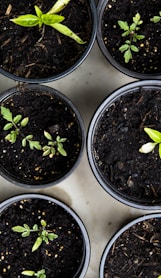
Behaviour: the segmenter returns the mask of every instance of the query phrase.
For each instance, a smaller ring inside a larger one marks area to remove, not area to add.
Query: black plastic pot
[[[19,186],[36,189],[41,188],[52,186],[57,184],[69,176],[74,170],[78,164],[81,158],[83,151],[84,147],[85,135],[85,130],[83,121],[79,112],[72,102],[63,94],[55,89],[47,86],[33,84],[29,84],[18,87],[15,87],[8,90],[1,94],[0,99],[0,104],[5,106],[9,101],[12,102],[12,98],[17,96],[21,102],[21,107],[25,107],[28,111],[32,111],[33,115],[36,113],[37,120],[35,119],[37,123],[33,129],[37,128],[36,135],[42,127],[38,127],[40,122],[38,115],[40,115],[44,126],[43,130],[51,130],[55,137],[59,132],[68,134],[72,135],[73,139],[68,144],[69,148],[71,142],[72,150],[68,153],[66,157],[61,156],[60,167],[58,166],[59,169],[63,168],[62,174],[58,169],[58,175],[50,179],[45,180],[45,175],[43,179],[36,178],[35,180],[28,180],[27,176],[24,178],[19,176],[19,174],[15,174],[14,170],[17,164],[8,161],[7,165],[13,164],[12,172],[5,168],[2,161],[0,165],[0,174],[6,179],[15,184]],[[49,159],[51,172],[56,170],[53,169],[54,164],[54,157]],[[42,107],[35,107],[36,101],[39,96]],[[37,153],[32,153],[33,157],[28,165],[34,165],[34,157]],[[17,111],[14,111],[14,115],[18,113],[18,109],[20,109],[20,105],[18,101],[17,107]],[[15,145],[8,142],[10,149]],[[44,115],[47,109],[49,113],[47,117]],[[64,127],[65,128],[61,127],[61,122],[66,123]],[[22,171],[20,167],[19,173],[24,173],[25,167]],[[30,103],[31,99],[28,95],[32,96],[33,103]],[[56,103],[58,107],[56,114],[54,112],[56,108]],[[45,103],[43,98],[41,102],[41,96],[45,97]],[[47,103],[47,108],[41,108]],[[57,121],[56,119],[56,115],[59,115]],[[23,112],[23,109],[22,109],[19,113]],[[77,146],[76,142],[80,142]],[[49,164],[46,169],[49,169]],[[70,126],[70,121],[74,121],[72,122]],[[25,104],[23,103],[25,98]],[[35,152],[32,149],[31,152]],[[1,162],[3,159],[1,156]],[[36,163],[40,163],[37,160]],[[66,131],[61,129],[66,129]],[[30,115],[27,116],[30,118]]]
[[[44,83],[58,80],[58,79],[62,78],[71,73],[81,65],[82,63],[86,58],[90,52],[92,48],[95,41],[97,29],[97,14],[95,2],[92,0],[88,0],[89,4],[89,13],[91,18],[92,24],[92,29],[90,39],[84,52],[80,58],[71,66],[67,69],[62,71],[63,72],[58,73],[53,76],[51,76],[44,78],[39,78],[39,77],[35,79],[28,78],[17,76],[14,74],[5,70],[1,67],[0,68],[0,73],[7,77],[19,82],[36,83]]]
[[[104,100],[97,109],[92,118],[89,127],[87,137],[87,153],[90,166],[97,180],[104,190],[117,200],[125,204],[136,208],[141,209],[157,210],[161,208],[161,197],[158,191],[159,196],[152,197],[153,201],[151,202],[150,198],[144,196],[144,199],[140,194],[139,198],[135,194],[133,197],[131,192],[127,195],[125,191],[119,190],[122,184],[117,178],[117,183],[112,182],[111,177],[106,170],[105,174],[103,168],[108,167],[109,170],[112,166],[108,164],[111,158],[112,154],[111,150],[115,147],[117,151],[116,145],[112,146],[108,146],[103,140],[103,136],[108,136],[109,139],[112,131],[111,129],[103,130],[104,134],[98,143],[100,147],[103,143],[104,148],[104,152],[100,159],[100,150],[99,152],[96,150],[95,143],[97,139],[98,127],[103,129],[103,124],[100,125],[100,121],[102,120],[105,113],[109,115],[108,116],[107,121],[111,123],[115,122],[116,130],[117,130],[117,119],[113,119],[110,112],[108,112],[110,108],[117,107],[117,103],[119,103],[122,110],[122,96],[128,96],[129,92],[134,97],[137,91],[142,92],[143,90],[146,97],[146,92],[151,89],[155,90],[159,92],[161,89],[161,81],[157,80],[148,80],[146,81],[141,81],[133,82],[123,86],[115,91]],[[153,162],[150,160],[154,157],[152,153],[150,158],[148,154],[139,154],[139,148],[140,144],[143,145],[139,141],[140,139],[146,143],[150,141],[148,137],[143,130],[144,126],[144,123],[141,130],[137,128],[138,122],[134,128],[135,129],[138,137],[133,150],[129,159],[130,161],[133,160],[134,154],[141,155],[140,159],[147,161],[153,165]],[[118,175],[122,175],[128,186],[132,186],[136,176],[137,175],[142,178],[142,174],[140,175],[137,171],[133,173],[133,169],[130,168],[132,178],[132,183],[131,180],[127,182],[125,173],[126,171],[126,165],[128,165],[129,161],[125,162],[124,160],[124,156],[123,154],[118,162],[115,158],[115,165],[120,165],[119,167],[125,167],[120,174],[120,171]],[[115,134],[115,143],[123,140],[121,136],[126,131],[129,137],[129,134],[127,123],[123,124],[122,128],[122,121],[125,111],[120,115],[118,111],[118,117],[120,116],[119,122],[121,127],[118,127],[119,131],[121,128],[120,137],[118,138]],[[160,119],[156,120],[152,118],[153,124],[153,128],[155,129],[155,121],[158,125],[156,129],[160,130]],[[160,107],[158,107],[154,98],[153,106],[156,110],[160,111]],[[155,158],[160,164],[159,155],[157,152]],[[102,168],[102,164],[105,159],[107,161],[107,165]],[[124,141],[125,148],[128,148],[126,143]],[[160,165],[159,168],[155,171],[160,172]],[[108,148],[107,156],[105,148]],[[142,180],[143,186],[144,189],[144,180]],[[145,171],[141,168],[141,173]],[[145,182],[145,189],[147,185]],[[131,131],[134,127],[130,128]],[[129,120],[132,122],[133,119]],[[158,184],[157,191],[159,188]],[[124,166],[122,164],[123,161]]]
[[[159,252],[154,253],[154,249],[157,245],[154,241],[156,240],[156,236],[154,232],[155,228],[155,221],[148,224],[148,220],[156,219],[156,223],[160,222],[161,214],[159,213],[155,213],[142,216],[137,218],[124,226],[114,234],[114,235],[108,242],[103,252],[100,263],[99,278],[105,278],[107,274],[106,271],[111,270],[113,271],[113,275],[117,276],[119,271],[119,277],[124,277],[124,275],[131,276],[131,273],[127,273],[127,268],[129,272],[135,269],[135,277],[138,277],[138,271],[143,274],[140,277],[158,277],[160,274],[161,269],[158,260],[160,260],[160,256]],[[117,257],[113,262],[111,257],[111,253],[112,247],[114,253],[115,247],[122,250],[122,255],[123,261],[122,259],[121,271],[120,268],[120,264],[118,267],[120,256],[118,258],[118,265],[117,262]],[[135,250],[135,256],[132,254],[130,254],[130,251],[128,248],[128,242],[133,244],[133,238],[136,235],[142,244],[136,246],[134,243],[132,250]],[[151,258],[147,257],[147,251],[144,247],[144,242],[149,242],[149,249],[151,250],[150,257]],[[155,274],[153,276],[151,272],[146,275],[144,271],[149,271],[145,268],[150,266],[154,269],[152,270]],[[139,260],[139,255],[142,250],[145,254],[144,261]],[[148,225],[152,225],[151,226],[151,238],[149,238],[150,232],[149,234],[145,231],[148,230]],[[140,227],[140,232],[141,233],[137,234],[137,226],[142,226],[142,232]],[[123,238],[122,247],[117,244],[119,239],[121,242],[121,238]],[[132,269],[128,268],[128,263],[132,262]],[[106,266],[106,262],[111,264],[111,268],[108,266]],[[129,229],[133,229],[132,230],[131,234],[127,233]],[[158,244],[158,251],[160,247]],[[114,269],[116,272],[118,273],[114,273]],[[115,277],[113,276],[107,276],[110,277]],[[157,246],[156,249],[157,251]]]
[[[53,208],[51,212],[52,217],[51,220],[56,221],[51,225],[56,226],[57,221],[54,217],[56,213],[57,215],[60,208],[60,214],[65,214],[68,220],[63,219],[62,224],[62,229],[58,235],[58,239],[62,237],[61,234],[63,231],[63,224],[64,226],[64,232],[66,228],[66,221],[73,222],[72,227],[74,228],[72,233],[76,236],[77,232],[76,228],[78,225],[79,235],[81,235],[82,246],[83,250],[79,250],[80,254],[82,254],[82,258],[77,270],[73,264],[73,268],[75,268],[75,274],[70,278],[81,278],[85,277],[89,262],[90,258],[90,243],[87,231],[82,221],[78,215],[69,207],[61,201],[49,196],[44,195],[40,194],[23,194],[16,196],[12,197],[4,201],[0,205],[0,217],[4,219],[0,224],[2,230],[1,237],[3,237],[3,231],[5,223],[5,213],[13,207],[13,212],[14,214],[14,209],[16,205],[21,207],[22,210],[24,202],[31,202],[31,211],[32,209],[32,201],[40,203],[42,202],[46,203],[46,208],[43,210],[46,210],[48,206],[47,204],[52,204]],[[18,214],[14,222],[12,216],[11,217],[9,227],[13,224],[14,226],[21,225],[22,220]],[[30,227],[32,224],[32,220],[35,221],[34,210],[33,214],[28,216],[28,223]],[[47,215],[44,214],[37,217],[38,226],[40,221],[41,216],[46,222]],[[26,257],[24,264],[24,269],[26,262],[31,263],[31,259]],[[41,208],[37,206],[36,209],[35,214],[40,213]],[[40,246],[39,248],[42,249],[42,256],[45,256],[44,252],[46,252],[44,248]],[[42,263],[41,268],[44,268],[46,262],[45,259]],[[33,264],[33,269],[31,270],[37,271],[35,264]],[[24,241],[20,234],[18,236],[20,240]],[[25,241],[22,246],[25,252]],[[52,272],[53,264],[50,267],[50,273]],[[49,254],[56,257],[53,258],[57,258],[56,254]],[[50,241],[50,244],[55,244],[54,241]],[[0,273],[3,274],[3,270],[1,268]],[[24,213],[29,213],[26,209]],[[70,235],[69,237],[69,247],[70,245]],[[49,255],[49,259],[51,262],[51,258]],[[15,268],[11,264],[11,268]],[[65,255],[68,256],[68,251]],[[36,263],[39,263],[39,258]],[[54,209],[55,211],[54,216],[53,213]],[[49,226],[50,228],[50,223],[47,223]],[[6,244],[6,251],[8,247]],[[30,256],[31,258],[32,254],[31,252]],[[3,249],[5,245],[4,242]],[[70,251],[73,249],[71,247]],[[59,246],[58,250],[61,247]],[[24,253],[21,250],[20,252]],[[74,251],[74,245],[73,248]],[[14,251],[17,252],[17,250]],[[15,235],[16,237],[16,232]],[[16,260],[16,255],[15,258]],[[65,261],[65,256],[64,259]],[[71,263],[72,265],[72,260]],[[6,277],[8,276],[3,276]]]
[[[109,0],[99,0],[97,8],[98,18],[97,40],[100,49],[105,57],[110,63],[113,66],[118,70],[123,73],[131,77],[138,79],[161,79],[161,73],[140,73],[129,69],[125,66],[124,66],[113,58],[110,52],[106,46],[103,39],[102,32],[102,20],[106,6],[108,5]],[[138,63],[140,63],[140,61],[138,58]],[[158,58],[159,60],[159,56],[158,54]]]

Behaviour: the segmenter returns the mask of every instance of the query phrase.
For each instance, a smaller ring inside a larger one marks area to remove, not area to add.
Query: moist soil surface
[[[17,0],[5,0],[0,2],[0,67],[5,70],[17,76],[32,79],[37,79],[50,77],[63,72],[74,65],[79,60],[86,48],[91,35],[92,28],[91,23],[92,21],[88,1],[82,0],[76,1],[72,0],[60,14],[66,18],[62,23],[68,27],[84,40],[87,44],[80,45],[73,40],[66,36],[61,34],[50,26],[46,26],[41,28],[37,26],[29,28],[18,26],[9,20],[21,15],[28,14],[35,14],[34,4],[36,5],[45,13],[49,11],[56,1],[54,0],[30,0],[32,1],[25,0],[21,1]]]
[[[161,179],[160,175],[161,171],[161,159],[159,158],[158,147],[157,145],[152,153],[144,154],[139,152],[140,147],[147,142],[152,141],[144,131],[144,127],[149,127],[157,130],[161,132],[161,93],[159,89],[138,88],[131,93],[122,96],[108,107],[106,107],[101,115],[96,127],[94,136],[93,151],[96,165],[105,183],[109,185],[112,190],[123,196],[127,199],[146,204],[161,204]]]
[[[0,240],[1,244],[0,253],[0,276],[2,277],[13,278],[28,277],[21,274],[22,271],[27,270],[32,270],[36,272],[41,269],[45,269],[47,277],[53,278],[80,277],[78,276],[74,276],[77,272],[82,262],[84,244],[81,230],[76,221],[67,211],[58,205],[42,199],[25,199],[27,200],[17,201],[0,214]],[[21,233],[13,232],[12,227],[20,225],[27,224],[31,229],[35,223],[41,228],[40,222],[42,218],[47,223],[46,230],[53,232],[59,236],[57,238],[47,244],[43,241],[39,248],[36,251],[32,252],[32,247],[37,237],[37,232],[31,232],[28,237],[22,237]]]
[[[7,121],[0,116],[0,152],[1,166],[3,170],[16,180],[29,184],[44,184],[55,181],[65,175],[73,167],[79,156],[82,143],[82,132],[75,113],[65,101],[57,97],[47,93],[44,88],[40,93],[37,89],[27,89],[24,85],[15,95],[5,99],[1,104],[7,108],[9,108],[12,113],[13,117],[21,113],[22,118],[29,117],[29,123],[24,127],[20,128],[20,131],[15,143],[11,143],[4,138],[11,130],[4,131],[3,128]],[[53,140],[55,140],[58,134],[61,138],[66,138],[68,139],[62,144],[68,156],[63,156],[57,151],[53,158],[49,158],[49,156],[43,156],[43,150],[30,149],[29,144],[26,145],[26,147],[22,147],[22,139],[28,135],[33,134],[33,140],[39,141],[42,147],[48,144],[49,140],[45,138],[44,131],[49,132],[52,136]]]
[[[161,51],[161,21],[157,23],[150,22],[150,18],[154,16],[159,15],[159,11],[161,11],[161,0],[148,0],[144,1],[140,0],[109,0],[107,4],[103,15],[102,24],[102,32],[103,38],[105,45],[113,58],[119,63],[130,70],[140,73],[152,74],[156,74],[161,73],[161,65],[160,61]],[[139,48],[139,52],[132,52],[133,59],[126,63],[125,64],[123,54],[125,53],[121,53],[119,48],[126,43],[124,42],[130,38],[128,37],[122,37],[123,30],[118,25],[118,20],[127,21],[130,26],[136,13],[139,13],[143,22],[140,26],[140,30],[138,32],[139,35],[144,35],[145,38],[133,44]]]
[[[157,278],[161,273],[161,263],[160,265],[161,257],[161,236],[160,232],[161,228],[161,222],[160,218],[153,218],[155,219],[145,220],[134,225],[120,235],[116,240],[110,249],[105,262],[105,269],[104,278],[123,278],[127,277],[138,278]]]

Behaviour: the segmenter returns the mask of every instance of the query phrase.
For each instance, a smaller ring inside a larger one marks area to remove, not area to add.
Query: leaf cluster
[[[16,226],[12,227],[12,231],[19,233],[21,233],[22,238],[23,237],[27,237],[30,236],[31,232],[35,232],[39,235],[38,236],[35,241],[32,247],[32,252],[36,251],[39,248],[43,241],[47,244],[48,244],[49,240],[52,241],[57,238],[58,238],[58,235],[47,230],[46,228],[47,224],[45,220],[42,219],[40,222],[41,226],[39,226],[36,224],[35,223],[31,229],[27,224],[23,224],[23,226]]]
[[[142,153],[148,153],[154,150],[155,146],[158,145],[159,147],[159,155],[161,159],[161,132],[158,131],[150,128],[144,128],[144,130],[153,141],[154,142],[149,142],[141,146],[142,147],[138,150]]]
[[[125,42],[119,49],[123,54],[124,52],[124,57],[125,63],[128,63],[131,58],[132,60],[132,52],[139,52],[139,48],[133,43],[135,43],[140,40],[144,39],[145,36],[143,35],[138,34],[138,32],[140,29],[140,27],[139,27],[143,22],[139,13],[138,13],[133,17],[133,21],[131,25],[129,25],[127,21],[123,21],[119,20],[118,23],[118,24],[120,27],[124,32],[122,33],[122,37],[129,37],[129,39],[125,41]]]
[[[157,23],[161,21],[161,11],[159,11],[159,15],[158,16],[154,16],[149,20],[152,22]]]
[[[57,136],[55,141],[54,139],[53,141],[53,139],[50,133],[49,133],[45,131],[44,132],[44,136],[49,140],[48,143],[48,144],[43,147],[43,156],[49,156],[51,158],[56,154],[56,150],[63,156],[67,156],[67,154],[63,147],[63,143],[68,139],[66,138],[60,138],[60,136]]]
[[[30,150],[36,149],[39,150],[43,150],[43,156],[49,156],[51,159],[56,153],[56,151],[63,156],[67,156],[67,152],[65,150],[63,146],[63,143],[68,139],[66,138],[62,138],[58,135],[55,140],[54,140],[49,132],[45,131],[44,132],[44,136],[49,140],[47,146],[46,144],[43,148],[41,145],[39,141],[33,140],[33,135],[31,134],[25,136],[21,130],[24,127],[28,125],[29,119],[28,117],[22,118],[22,115],[18,114],[14,118],[11,111],[7,108],[3,106],[1,106],[1,114],[4,119],[8,122],[3,128],[3,130],[7,131],[8,130],[12,130],[5,137],[6,140],[13,144],[14,143],[16,142],[17,136],[21,134],[23,138],[22,141],[22,146],[25,148],[28,142]]]
[[[25,270],[21,273],[22,275],[31,276],[35,276],[39,278],[46,278],[45,270],[43,269],[36,272],[31,270]]]
[[[41,28],[43,24],[51,27],[55,29],[59,32],[69,37],[74,40],[78,43],[80,44],[84,44],[85,42],[70,29],[65,25],[64,25],[60,22],[63,22],[65,18],[66,17],[56,14],[64,9],[70,1],[71,0],[57,0],[57,1],[54,5],[47,13],[43,13],[39,7],[35,5],[35,7],[34,5],[36,15],[31,14],[21,15],[16,18],[10,20],[14,23],[23,27],[33,27],[38,25]]]

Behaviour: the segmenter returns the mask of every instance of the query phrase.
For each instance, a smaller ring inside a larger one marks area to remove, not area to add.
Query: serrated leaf
[[[128,31],[129,29],[129,27],[127,21],[118,20],[118,24],[122,30],[123,29],[124,31]]]
[[[40,141],[29,141],[29,146],[32,151],[34,148],[38,150],[41,150],[42,148],[39,142]]]
[[[20,225],[12,227],[12,231],[16,232],[21,233],[25,231],[25,228],[22,226],[18,226]]]
[[[135,31],[136,25],[137,24],[133,23],[130,25],[130,31]]]
[[[134,52],[139,52],[138,46],[137,48],[135,45],[131,45],[131,50]]]
[[[13,122],[16,124],[21,120],[22,116],[23,115],[18,114],[20,115],[16,115],[13,119]]]
[[[135,13],[137,14],[133,17],[133,22],[137,25],[140,20],[140,18],[141,18],[139,13]]]
[[[143,35],[137,35],[137,40],[140,40],[145,38],[145,36]]]
[[[48,234],[48,238],[51,242],[52,241],[57,238],[58,238],[58,235],[54,233],[50,233]]]
[[[152,22],[157,23],[161,20],[161,17],[159,16],[155,16],[149,20]]]
[[[126,50],[128,51],[125,51],[124,55],[125,63],[128,63],[131,58],[132,60],[132,54],[130,49]]]
[[[11,123],[7,123],[3,128],[3,130],[7,131],[8,130],[12,128],[13,126],[13,124]]]
[[[129,45],[125,44],[123,45],[118,49],[122,52],[126,51],[129,47]]]
[[[144,130],[153,141],[157,143],[161,143],[161,132],[158,131],[150,128],[144,128]]]
[[[5,120],[10,121],[8,122],[12,122],[12,112],[7,108],[3,106],[1,106],[1,114]]]
[[[40,237],[38,237],[35,242],[32,248],[32,252],[36,251],[40,246],[42,243],[42,238]]]

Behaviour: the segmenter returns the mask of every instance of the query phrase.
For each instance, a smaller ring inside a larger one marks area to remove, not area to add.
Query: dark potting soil
[[[148,0],[144,1],[140,0],[109,0],[107,5],[103,16],[102,27],[103,38],[104,42],[112,57],[119,63],[123,66],[133,71],[140,73],[150,73],[154,74],[161,73],[161,65],[160,61],[161,51],[161,21],[155,24],[149,20],[154,16],[158,15],[161,10],[161,0]],[[127,21],[129,25],[132,24],[133,18],[137,13],[139,13],[143,22],[140,26],[138,33],[145,36],[145,38],[141,40],[134,43],[139,49],[139,52],[132,52],[133,59],[126,63],[125,64],[123,54],[119,50],[120,46],[122,46],[129,37],[122,37],[123,30],[121,30],[118,24],[118,20]]]
[[[159,158],[158,147],[157,145],[152,153],[144,154],[139,152],[140,147],[147,142],[152,141],[144,131],[144,127],[149,127],[161,131],[161,92],[157,89],[138,88],[129,94],[121,97],[107,108],[103,112],[98,123],[95,131],[93,151],[98,169],[103,176],[106,183],[110,183],[110,187],[116,192],[132,200],[138,198],[139,202],[144,202],[150,204],[161,204],[161,159]]]
[[[61,34],[50,26],[46,26],[41,28],[37,26],[29,28],[19,26],[11,22],[10,20],[20,15],[27,14],[35,14],[34,4],[36,5],[45,13],[49,11],[56,1],[57,0],[34,0],[30,1],[26,0],[21,1],[17,0],[5,0],[0,2],[0,67],[9,72],[17,76],[31,79],[51,77],[64,71],[75,64],[79,60],[86,48],[91,35],[92,25],[92,21],[88,1],[82,0],[75,1],[73,0],[69,3],[63,11],[58,14],[65,16],[63,24],[67,26],[85,41],[87,42],[86,44],[80,45],[73,40],[66,36]],[[10,5],[12,11],[8,12],[8,6]]]
[[[40,93],[35,89],[28,89],[24,87],[20,89],[21,93],[19,92],[15,95],[5,100],[1,105],[8,107],[14,116],[21,114],[23,118],[29,117],[28,125],[20,129],[22,133],[17,136],[17,141],[13,144],[5,140],[5,136],[12,130],[4,131],[3,128],[7,121],[0,117],[0,151],[1,167],[18,181],[27,183],[28,184],[42,184],[54,181],[62,177],[72,168],[79,156],[82,143],[82,135],[80,126],[74,111],[62,100],[58,97],[49,94],[43,89]],[[48,144],[48,140],[44,136],[44,130],[50,133],[55,141],[57,134],[62,138],[66,138],[68,139],[62,144],[68,156],[61,156],[58,152],[51,158],[48,156],[42,156],[43,152],[42,150],[31,150],[28,144],[24,149],[22,146],[22,139],[29,134],[33,134],[33,140],[39,141],[42,147]]]
[[[18,201],[6,209],[0,214],[0,240],[1,244],[0,251],[0,276],[2,277],[13,278],[28,277],[21,274],[22,271],[27,270],[32,270],[36,272],[41,269],[45,269],[47,278],[64,278],[68,277],[70,278],[74,277],[82,262],[84,244],[80,227],[72,216],[66,211],[58,205],[42,199],[28,199],[26,200]],[[12,227],[19,225],[27,224],[31,229],[35,223],[40,227],[42,227],[40,223],[41,219],[45,220],[47,224],[46,229],[57,234],[58,238],[53,241],[51,241],[47,244],[43,241],[40,247],[36,251],[32,252],[32,247],[38,235],[36,232],[31,232],[29,237],[22,238],[21,233],[13,232]]]
[[[161,257],[161,233],[160,235],[161,227],[161,222],[160,218],[154,218],[149,220],[145,220],[134,225],[120,235],[111,247],[106,259],[105,264],[105,271],[104,278],[123,278],[127,277],[138,278],[157,278],[161,273],[161,263],[160,265]]]

